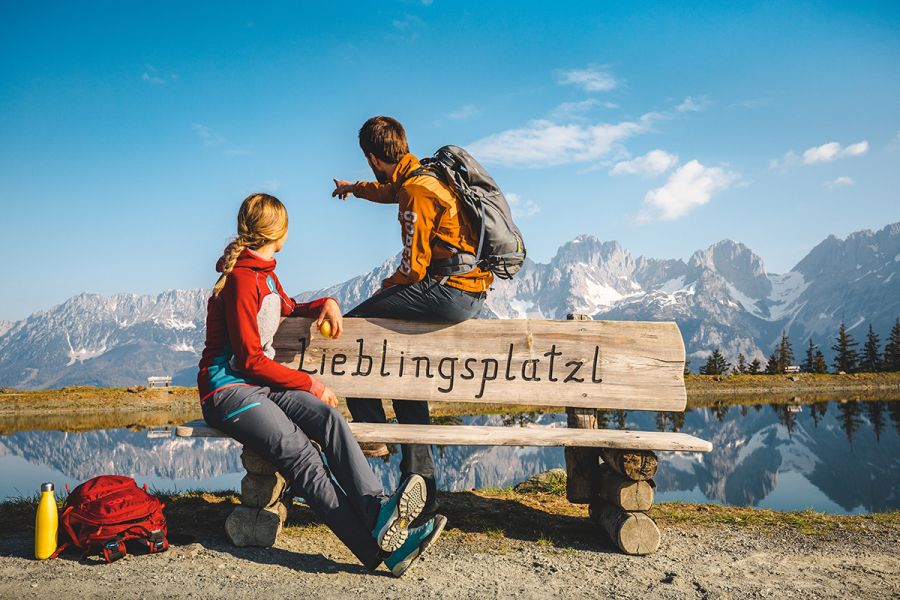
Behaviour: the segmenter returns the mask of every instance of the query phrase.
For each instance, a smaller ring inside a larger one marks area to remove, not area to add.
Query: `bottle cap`
[[[54,489],[54,485],[51,481],[46,483],[41,484],[41,492],[53,491]]]

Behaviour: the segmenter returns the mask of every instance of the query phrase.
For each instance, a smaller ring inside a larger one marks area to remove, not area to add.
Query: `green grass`
[[[587,506],[570,504],[565,498],[565,487],[554,481],[542,491],[520,492],[507,488],[440,494],[441,511],[447,515],[454,535],[469,535],[498,544],[498,549],[506,548],[506,540],[515,539],[533,542],[541,546],[570,547],[574,544],[596,543],[597,533],[594,527],[585,525]],[[856,516],[829,515],[810,510],[789,512],[705,504],[668,502],[655,505],[648,514],[663,528],[745,528],[749,534],[774,530],[789,530],[805,535],[818,536],[838,531],[859,532],[874,529],[893,529],[900,537],[900,511]],[[195,489],[172,494],[157,493],[166,505],[165,512],[171,532],[224,539],[224,522],[233,507],[239,503],[238,495],[232,491],[207,492]],[[36,495],[13,498],[0,503],[0,537],[32,536],[38,499]],[[289,517],[284,532],[289,536],[324,534],[327,529],[306,505],[296,503],[289,508]]]

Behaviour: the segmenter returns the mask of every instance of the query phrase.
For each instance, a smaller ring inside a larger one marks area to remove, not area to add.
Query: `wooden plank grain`
[[[276,360],[292,368],[302,369],[321,379],[340,396],[463,402],[508,403],[589,408],[682,411],[687,401],[683,378],[684,344],[675,322],[503,320],[472,320],[455,324],[424,323],[385,319],[346,318],[342,337],[337,340],[322,337],[308,318],[285,318],[275,337]]]
[[[627,430],[580,429],[558,428],[542,426],[512,427],[383,424],[353,422],[349,424],[355,438],[360,442],[372,442],[453,445],[556,446],[597,447],[642,450],[660,450],[706,452],[713,448],[709,442],[684,433],[631,431]],[[201,422],[195,422],[175,428],[178,437],[228,437],[224,433]]]

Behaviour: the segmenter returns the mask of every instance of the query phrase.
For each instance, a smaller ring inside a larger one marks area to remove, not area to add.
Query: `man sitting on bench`
[[[464,274],[441,277],[433,275],[430,267],[437,262],[450,259],[455,252],[475,253],[479,234],[462,219],[456,197],[451,188],[435,177],[412,174],[421,166],[417,158],[410,153],[404,128],[395,118],[376,116],[366,121],[359,132],[359,144],[378,182],[352,182],[334,179],[335,189],[332,195],[345,199],[349,194],[381,204],[397,204],[403,247],[400,265],[395,273],[383,281],[380,291],[347,313],[348,317],[388,318],[436,322],[460,322],[478,316],[494,274],[478,267]],[[418,474],[425,478],[428,494],[428,502],[423,512],[425,519],[437,510],[433,457],[429,445],[403,444],[400,469],[403,476]],[[386,423],[384,408],[380,400],[348,397],[347,404],[355,422]],[[398,421],[405,424],[431,424],[427,401],[394,400],[393,405]]]

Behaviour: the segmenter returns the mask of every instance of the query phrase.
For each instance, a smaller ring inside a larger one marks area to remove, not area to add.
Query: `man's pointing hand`
[[[335,189],[332,193],[332,197],[339,197],[340,199],[345,200],[349,194],[353,192],[355,184],[351,182],[342,180],[333,179],[335,185]]]

